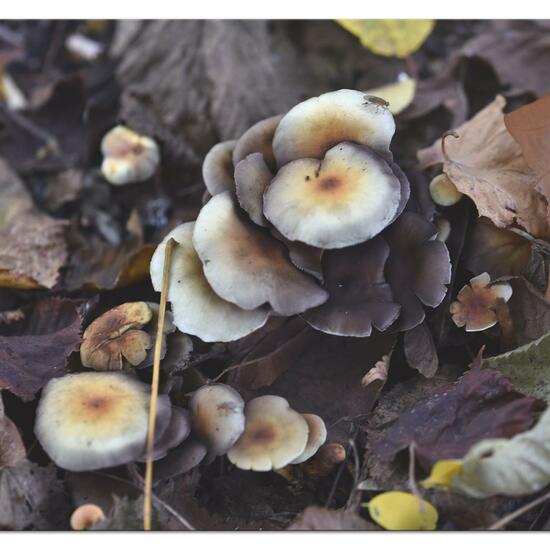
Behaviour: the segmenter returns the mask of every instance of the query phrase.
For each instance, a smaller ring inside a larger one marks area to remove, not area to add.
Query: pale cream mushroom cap
[[[213,384],[200,387],[192,396],[189,403],[193,428],[199,438],[207,444],[210,453],[219,456],[223,455],[232,447],[242,434],[245,428],[244,401],[236,390],[226,384]]]
[[[226,192],[215,196],[202,208],[196,221],[193,236],[193,244],[203,264],[205,276],[216,293],[224,299],[230,301],[247,310],[254,309],[266,303],[270,304],[275,312],[282,315],[293,315],[325,302],[328,295],[312,278],[295,268],[290,261],[285,246],[267,232],[239,216],[235,203],[230,194]]]
[[[245,430],[235,445],[227,454],[229,460],[242,470],[266,471],[282,468],[302,454],[306,448],[309,430],[307,422],[302,415],[290,408],[289,403],[282,397],[270,395],[253,398],[245,407],[246,424]]]
[[[287,239],[300,241],[319,248],[341,248],[364,242],[381,232],[394,218],[400,203],[402,185],[385,160],[373,151],[352,143],[344,142],[330,149],[322,161],[306,158],[293,161],[281,168],[264,193],[264,215]]]
[[[84,504],[75,509],[71,515],[70,522],[71,529],[76,530],[85,530],[90,528],[97,523],[105,519],[105,515],[102,509],[97,505],[89,503],[90,504]]]
[[[206,342],[220,341],[225,342],[240,339],[264,325],[269,315],[269,310],[265,308],[245,310],[219,297],[213,290],[204,276],[203,266],[193,247],[192,238],[195,222],[188,222],[177,227],[167,235],[154,252],[150,266],[151,281],[155,290],[160,291],[162,280],[166,242],[172,237],[178,244],[173,250],[168,291],[168,299],[171,303],[174,323],[181,332],[197,336]]]
[[[215,144],[205,156],[202,167],[202,174],[205,185],[209,193],[213,196],[224,191],[229,190],[234,191],[235,187],[233,175],[233,166],[232,157],[233,149],[236,143],[235,139]]]
[[[88,372],[68,375],[51,380],[44,388],[37,411],[35,433],[44,450],[58,466],[71,471],[87,471],[124,464],[138,459],[145,450],[150,400],[150,387],[129,376],[119,373]],[[172,413],[168,396],[159,394],[156,429],[160,436],[167,427]]]
[[[308,438],[305,450],[295,459],[290,462],[292,464],[298,464],[304,462],[314,455],[317,451],[325,442],[327,438],[327,430],[324,421],[318,415],[312,414],[302,414],[308,425],[309,431]]]
[[[362,91],[343,89],[309,99],[293,107],[280,121],[274,134],[273,147],[275,158],[279,167],[291,161],[303,158],[322,159],[326,151],[340,142],[349,141],[365,145],[385,155],[389,155],[389,146],[395,130],[395,123],[392,115],[386,106],[368,100]]]
[[[155,141],[149,137],[143,136],[124,126],[120,125],[107,132],[101,143],[101,148],[104,159],[101,168],[102,174],[111,184],[122,185],[147,180],[154,174],[160,161],[160,154],[159,149]]]
[[[462,198],[463,194],[459,191],[455,185],[446,174],[442,173],[434,177],[430,182],[429,189],[432,200],[438,205],[443,206],[451,206],[457,203]]]

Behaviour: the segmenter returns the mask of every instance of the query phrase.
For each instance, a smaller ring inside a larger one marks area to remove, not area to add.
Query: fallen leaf
[[[416,81],[405,74],[395,82],[376,88],[366,91],[364,94],[379,97],[387,101],[389,105],[388,108],[392,114],[397,115],[403,111],[410,105],[414,98],[416,90]]]
[[[404,352],[409,366],[419,371],[424,377],[429,378],[433,377],[436,373],[439,365],[439,361],[434,341],[430,330],[426,322],[426,320],[404,334]]]
[[[0,286],[21,289],[52,288],[57,281],[59,269],[64,265],[67,259],[67,252],[64,234],[66,225],[64,221],[54,219],[38,210],[34,205],[31,197],[21,181],[4,160],[0,158]]]
[[[451,489],[459,491],[476,498],[486,498],[497,494],[515,496],[532,494],[544,488],[550,481],[550,408],[541,416],[535,427],[510,439],[486,439],[473,446],[463,459],[461,471],[451,479]]]
[[[402,413],[394,424],[388,428],[383,437],[374,449],[374,453],[383,461],[393,460],[398,452],[415,442],[416,456],[420,464],[427,469],[436,461],[442,459],[458,459],[465,455],[472,445],[488,437],[511,436],[527,429],[533,424],[535,408],[539,404],[535,398],[525,396],[515,389],[507,378],[497,371],[475,367],[470,370],[456,383],[441,387],[429,397],[418,402],[410,409]]]
[[[351,511],[335,510],[314,506],[310,506],[303,511],[287,530],[294,531],[368,531],[376,530],[376,527]]]
[[[519,145],[526,162],[534,172],[538,179],[536,187],[546,198],[550,198],[550,95],[546,95],[540,99],[520,108],[504,116],[504,121],[507,129]],[[550,57],[550,40],[546,39],[548,46],[548,53]],[[550,86],[550,80],[546,86]]]
[[[12,466],[26,457],[26,452],[25,447],[18,430],[14,423],[5,415],[4,410],[1,393],[0,391],[0,468],[4,466]]]
[[[51,379],[65,373],[67,356],[74,351],[78,350],[81,339],[80,335],[82,318],[73,300],[49,298],[37,302],[23,321],[10,324],[0,334],[0,388],[8,390],[26,401],[33,399],[35,394]]]
[[[431,503],[412,494],[400,491],[392,491],[379,494],[363,506],[368,508],[371,518],[377,523],[387,530],[407,530],[411,531],[424,530],[435,530],[438,519],[438,514],[436,509]]]
[[[467,195],[474,201],[480,216],[487,216],[499,227],[506,227],[518,225],[535,237],[550,237],[550,228],[547,217],[547,207],[545,199],[536,189],[537,178],[524,159],[519,146],[505,128],[503,110],[506,103],[504,97],[498,95],[495,100],[466,123],[455,130],[458,138],[448,136],[444,138],[445,156],[442,152],[442,143],[440,139],[429,148],[419,151],[418,158],[423,167],[443,161],[443,170],[461,192]]]
[[[433,30],[435,22],[431,20],[416,19],[412,20],[377,20],[348,19],[337,21],[341,26],[359,38],[363,46],[378,55],[393,56],[404,58],[418,50]]]

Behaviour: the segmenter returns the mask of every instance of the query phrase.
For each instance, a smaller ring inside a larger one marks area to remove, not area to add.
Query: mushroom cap
[[[470,284],[463,287],[459,292],[457,296],[457,301],[453,302],[450,307],[453,321],[458,327],[465,327],[466,332],[472,332],[481,331],[496,325],[498,321],[496,313],[497,300],[501,299],[507,303],[512,295],[512,286],[506,283],[498,283],[490,285],[491,280],[489,274],[485,272],[469,280]]]
[[[90,528],[97,523],[105,519],[105,515],[103,511],[99,506],[89,503],[91,504],[83,504],[74,510],[70,518],[70,525],[72,530],[85,530]]]
[[[215,144],[205,156],[202,167],[202,174],[205,185],[209,193],[213,196],[227,190],[234,191],[235,187],[233,175],[234,170],[232,159],[233,150],[236,143],[235,139]]]
[[[225,192],[215,196],[202,208],[196,221],[193,233],[193,244],[203,264],[205,276],[216,293],[222,298],[236,304],[243,309],[252,310],[266,303],[270,304],[275,312],[282,315],[291,315],[299,313],[323,303],[328,297],[327,293],[316,284],[312,278],[295,268],[290,262],[284,245],[273,237],[266,231],[239,217],[235,204],[229,193]]]
[[[273,152],[273,146],[272,144],[275,131],[283,115],[278,115],[262,120],[251,127],[239,138],[233,150],[233,163],[236,168],[238,163],[252,153],[261,153],[266,163],[271,169],[275,169],[276,164]]]
[[[167,235],[154,252],[150,267],[151,278],[154,289],[160,292],[166,244],[171,237],[179,244],[173,249],[168,292],[168,299],[171,303],[174,323],[180,331],[197,336],[206,342],[220,341],[225,342],[239,339],[263,326],[269,315],[268,308],[260,308],[252,310],[245,310],[219,297],[213,290],[204,275],[202,264],[193,246],[192,238],[195,222],[188,222],[177,227]]]
[[[51,380],[44,388],[37,411],[35,433],[45,451],[58,466],[71,471],[84,471],[110,467],[134,461],[144,453],[146,441],[150,400],[150,387],[127,375],[119,373],[107,373],[89,372],[68,375]],[[171,406],[168,396],[159,394],[156,423],[157,433],[162,434],[168,425],[171,413]]]
[[[318,415],[306,413],[302,415],[308,424],[309,432],[306,447],[302,453],[296,458],[289,463],[294,464],[298,464],[304,462],[314,455],[321,446],[325,443],[327,436],[327,430],[324,421]]]
[[[370,101],[361,91],[342,89],[309,99],[295,106],[283,116],[277,127],[273,140],[273,150],[277,165],[281,167],[289,162],[302,158],[322,159],[328,149],[341,142],[350,141],[367,146],[389,157],[389,146],[395,130],[395,123],[392,115],[385,105]]]
[[[337,465],[342,463],[346,458],[346,450],[341,444],[332,442],[334,443],[326,443],[321,446],[315,455],[302,466],[303,471],[310,477],[324,477],[329,475],[334,470]]]
[[[309,429],[308,424],[302,415],[290,408],[288,401],[280,396],[266,395],[253,399],[247,403],[245,410],[246,422],[245,430],[235,445],[227,452],[228,459],[240,469],[259,471],[267,471],[284,467],[303,453],[307,446]]]
[[[303,318],[313,327],[326,333],[343,336],[365,337],[371,334],[373,326],[384,332],[398,317],[401,307],[394,302],[391,289],[384,277],[384,267],[390,252],[389,247],[382,237],[378,236],[359,245],[342,249],[326,251],[322,259],[323,272],[325,277],[325,288],[329,293],[329,299],[323,304],[302,314]]]
[[[372,238],[393,221],[401,201],[401,182],[384,159],[371,149],[347,142],[343,142],[329,149],[322,161],[311,158],[303,158],[290,162],[281,168],[268,187],[264,195],[264,215],[285,237],[292,241],[297,240],[319,248],[340,248],[354,245]]]
[[[263,214],[263,195],[265,190],[273,178],[273,175],[267,165],[261,153],[252,153],[238,163],[235,168],[235,182],[237,198],[241,207],[247,212],[251,220],[257,224],[263,226],[268,225]]]
[[[101,141],[101,150],[104,157],[101,168],[102,174],[113,185],[124,185],[130,183],[143,181],[149,179],[155,172],[160,160],[160,154],[159,149],[155,141],[147,136],[143,136],[120,124],[108,132]]]
[[[122,370],[128,363],[133,366],[137,366],[146,359],[148,350],[153,347],[153,340],[149,334],[141,329],[152,320],[154,312],[146,302],[128,302],[112,308],[95,319],[84,331],[80,352],[82,363],[85,367],[100,371]]]
[[[396,331],[408,330],[420,324],[426,318],[422,304],[432,307],[438,306],[445,296],[451,277],[451,264],[448,250],[444,243],[433,239],[437,231],[434,225],[417,213],[406,211],[382,234],[390,246],[390,255],[386,263],[385,274],[393,294],[393,300],[402,306],[400,316],[391,328]]]
[[[459,191],[455,185],[445,173],[441,173],[433,178],[430,183],[429,188],[432,199],[437,205],[444,206],[451,206],[457,203],[462,198],[463,194]]]
[[[242,434],[245,428],[244,401],[238,392],[230,386],[223,384],[204,385],[196,391],[190,399],[189,406],[191,411],[193,428],[199,438],[207,444],[209,452],[217,456],[223,455],[232,447]]]

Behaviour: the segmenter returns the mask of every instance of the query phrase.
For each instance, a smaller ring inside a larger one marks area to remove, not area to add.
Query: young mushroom
[[[458,293],[457,300],[451,304],[450,311],[454,323],[459,327],[464,327],[467,332],[481,331],[496,325],[498,321],[496,311],[499,299],[506,303],[512,297],[512,287],[506,283],[497,283],[491,284],[491,279],[488,273],[485,272],[471,279],[469,285],[465,285]]]
[[[105,519],[105,515],[102,509],[98,506],[94,504],[83,504],[74,510],[70,518],[70,528],[77,531],[89,529],[99,522]]]
[[[44,450],[58,466],[71,471],[84,471],[112,467],[137,460],[145,451],[150,399],[150,387],[126,374],[89,372],[68,375],[51,380],[43,390],[36,414],[35,433]],[[157,431],[159,438],[170,423],[171,407],[168,396],[159,395],[156,420]]]
[[[306,420],[302,415],[290,408],[289,403],[282,397],[270,395],[266,395],[253,399],[246,404],[245,411],[246,421],[245,430],[237,442],[227,453],[228,459],[239,468],[244,470],[265,471],[282,468],[302,455],[306,449],[308,441],[309,428]]]
[[[120,124],[108,132],[104,137],[101,144],[101,150],[104,157],[101,167],[102,174],[112,185],[121,185],[148,180],[155,172],[160,160],[160,155],[158,147],[154,140],[146,136],[143,136]]]
[[[338,443],[324,443],[312,457],[301,465],[302,470],[308,477],[315,478],[325,477],[331,474],[338,465],[345,461],[346,455],[345,447]]]
[[[457,203],[462,198],[463,194],[457,189],[455,185],[446,174],[442,173],[433,178],[430,183],[429,188],[432,199],[438,206],[451,206]]]
[[[210,453],[217,456],[223,455],[232,447],[242,434],[245,428],[244,401],[237,391],[225,384],[213,384],[200,387],[192,396],[189,403],[193,428],[198,437],[206,444]]]

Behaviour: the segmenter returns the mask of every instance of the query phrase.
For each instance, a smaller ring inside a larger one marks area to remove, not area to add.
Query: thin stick
[[[525,505],[521,507],[512,513],[504,517],[493,524],[487,529],[491,530],[498,530],[507,525],[507,524],[531,509],[550,499],[550,492],[547,493]]]
[[[159,382],[160,364],[165,317],[170,268],[173,248],[176,243],[175,239],[171,239],[166,243],[163,270],[163,275],[159,308],[159,314],[157,332],[154,351],[153,378],[152,377],[151,396],[147,440],[145,481],[144,498],[144,530],[148,531],[151,530],[152,492],[153,470],[153,453]]]

